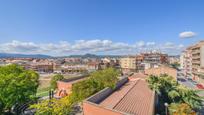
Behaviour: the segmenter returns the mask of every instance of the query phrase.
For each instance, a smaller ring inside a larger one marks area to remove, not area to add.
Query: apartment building
[[[202,78],[204,78],[204,41],[200,41],[200,42],[194,45],[194,47],[193,45],[191,49],[192,53],[192,72],[195,78],[197,78],[199,81],[200,76]]]
[[[156,52],[150,52],[146,53],[142,53],[136,56],[136,67],[138,72],[144,72],[144,70],[151,68],[159,67],[160,65],[167,64],[168,62],[168,55],[166,54],[164,54]]]
[[[181,62],[181,67],[183,70],[185,76],[187,77],[191,77],[195,80],[200,81],[204,83],[204,79],[203,81],[204,75],[204,41],[201,41],[189,47],[184,51],[182,53],[180,58],[181,58],[180,64]],[[200,79],[201,78],[203,79]]]
[[[143,53],[140,55],[144,56],[144,62],[149,63],[162,63],[160,64],[168,63],[168,55],[166,54],[164,54],[156,52],[150,52],[148,53]]]
[[[134,56],[126,56],[128,57],[124,57],[120,59],[120,63],[122,71],[125,73],[131,72],[135,72],[136,70],[136,57]]]
[[[184,64],[185,58],[185,52],[183,51],[180,56],[180,69],[183,70],[184,70],[184,68],[185,62]]]
[[[173,64],[181,62],[180,61],[180,60],[179,56],[168,56],[168,60],[169,64]]]
[[[144,58],[145,57],[141,55],[137,55],[136,58],[136,71],[139,72],[143,72],[145,67],[144,63],[143,65]]]
[[[183,71],[184,76],[188,77],[192,77],[192,46],[188,47],[185,51],[184,50],[180,58],[182,58],[181,61],[182,61],[181,64],[182,62],[181,67]]]

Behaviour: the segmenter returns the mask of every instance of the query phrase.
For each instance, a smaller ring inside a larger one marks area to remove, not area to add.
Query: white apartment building
[[[180,69],[183,70],[184,68],[184,66],[185,62],[184,64],[185,58],[185,52],[182,52],[180,56]]]

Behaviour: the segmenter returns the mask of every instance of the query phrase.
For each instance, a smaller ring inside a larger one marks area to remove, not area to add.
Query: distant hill
[[[39,54],[18,54],[4,53],[0,53],[0,58],[53,58],[51,56]]]
[[[107,57],[114,58],[122,57],[122,55],[99,55],[91,54],[87,53],[89,54],[79,55],[71,55],[67,57],[76,58],[103,58]]]

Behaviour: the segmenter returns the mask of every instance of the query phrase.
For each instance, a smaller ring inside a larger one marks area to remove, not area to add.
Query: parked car
[[[192,78],[189,77],[187,78],[189,81],[193,81]]]
[[[204,89],[204,86],[202,84],[198,84],[196,85],[198,89]]]
[[[177,78],[178,81],[184,82],[187,81],[183,78]]]
[[[199,84],[197,82],[192,80],[191,82],[195,85]]]

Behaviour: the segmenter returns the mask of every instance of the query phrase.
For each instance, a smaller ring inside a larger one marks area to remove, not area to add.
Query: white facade
[[[180,56],[180,69],[184,69],[184,66],[185,54],[183,51]]]
[[[204,67],[204,46],[202,46],[200,52],[200,57],[201,65],[199,66]]]

